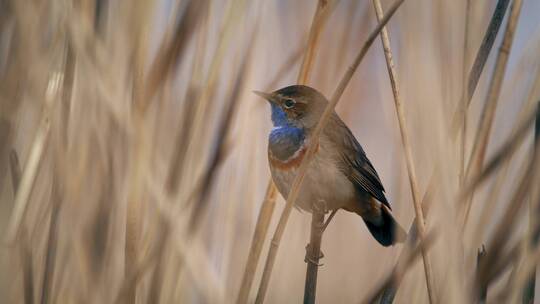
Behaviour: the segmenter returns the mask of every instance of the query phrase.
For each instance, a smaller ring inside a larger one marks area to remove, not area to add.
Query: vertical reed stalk
[[[281,239],[285,230],[293,206],[298,196],[300,187],[308,167],[314,155],[318,142],[319,137],[327,121],[352,77],[371,45],[378,35],[382,28],[390,19],[399,7],[405,0],[396,0],[387,13],[375,29],[369,35],[353,63],[347,70],[331,98],[322,115],[312,135],[311,141],[308,147],[304,158],[301,163],[287,199],[286,205],[281,215],[270,246],[261,282],[255,303],[263,303],[265,297],[273,267]]]
[[[408,258],[411,249],[413,249],[418,240],[416,224],[416,219],[411,225],[408,231],[407,237],[406,246],[401,252],[398,258],[398,261],[394,267],[393,272],[395,277],[401,275],[402,269],[400,268]],[[401,280],[394,279],[389,283],[387,284],[382,292],[379,300],[379,304],[392,304],[398,290]],[[436,178],[432,176],[429,184],[422,200],[422,207],[425,217],[429,214],[436,188],[434,185]]]
[[[57,248],[59,227],[58,224],[61,199],[59,191],[58,180],[53,180],[53,186],[50,205],[51,209],[50,221],[47,241],[45,263],[41,288],[41,304],[51,303],[52,286],[53,287]]]
[[[502,270],[497,271],[505,266],[508,262],[503,264],[499,261],[506,261],[507,259],[501,257],[501,253],[508,244],[512,233],[516,228],[519,223],[519,219],[518,215],[525,199],[529,194],[533,193],[534,186],[533,179],[540,163],[540,150],[536,149],[530,160],[526,159],[524,163],[526,166],[525,171],[519,179],[518,186],[514,189],[510,200],[503,213],[502,219],[499,221],[494,229],[494,232],[488,243],[489,252],[479,265],[479,270],[475,282],[477,287],[490,284]],[[475,299],[479,296],[477,290],[473,290]],[[503,267],[496,267],[497,263],[502,265]],[[516,245],[517,251],[522,246]]]
[[[468,107],[470,103],[482,72],[498,33],[508,6],[511,0],[499,0],[496,6],[485,34],[481,45],[476,56],[474,63],[469,74],[469,79],[467,89],[467,99],[466,104]]]
[[[18,235],[22,221],[26,213],[29,198],[35,182],[44,151],[49,139],[50,123],[50,111],[54,106],[61,81],[61,76],[52,74],[49,78],[44,108],[39,126],[31,147],[30,152],[21,177],[19,188],[15,196],[15,200],[11,217],[7,227],[7,235],[6,239],[8,243],[14,242]]]
[[[297,81],[298,84],[306,84],[308,81],[310,72],[312,68],[319,40],[320,34],[325,23],[329,5],[328,0],[318,0],[317,7],[313,19],[308,39],[308,42],[300,70]]]
[[[518,22],[522,4],[522,0],[515,0],[512,4],[508,21],[503,40],[497,58],[493,75],[489,87],[487,96],[480,119],[479,126],[476,134],[470,159],[465,175],[466,179],[480,171],[482,167],[489,140],[490,133],[494,118],[500,93],[513,40],[516,27]],[[465,203],[465,212],[463,216],[463,224],[467,222],[468,215],[472,204],[472,195]]]
[[[24,295],[24,304],[30,304],[34,303],[34,282],[33,273],[34,271],[32,262],[32,251],[28,244],[29,242],[27,234],[24,229],[21,233],[20,252],[23,271],[23,278],[22,276]],[[15,197],[18,190],[21,176],[21,170],[18,156],[15,150],[11,150],[9,157],[10,161],[10,168],[12,184],[12,189]]]
[[[135,269],[139,259],[140,243],[142,228],[144,190],[143,189],[143,178],[146,171],[147,159],[149,151],[147,131],[145,127],[146,122],[145,115],[150,96],[145,92],[148,92],[148,82],[145,78],[148,39],[150,23],[148,11],[152,11],[153,7],[152,1],[136,1],[134,7],[133,11],[135,15],[132,25],[135,27],[133,41],[133,47],[134,51],[132,60],[133,68],[132,92],[133,96],[133,110],[134,112],[132,122],[134,129],[134,136],[131,149],[129,165],[131,171],[128,183],[129,192],[127,202],[126,218],[124,272],[125,278],[131,277],[132,273]],[[128,287],[127,298],[127,302],[136,303],[136,281]]]
[[[10,168],[12,184],[12,189],[15,196],[17,192],[19,187],[21,176],[21,171],[19,159],[17,154],[15,150],[11,150],[10,155]]]
[[[481,214],[479,219],[475,221],[476,230],[475,237],[471,243],[474,244],[479,244],[483,235],[484,235],[490,219],[492,219],[496,209],[495,205],[500,194],[503,189],[503,185],[507,182],[507,177],[509,177],[508,171],[510,167],[510,157],[507,161],[506,159],[500,170],[490,188],[489,195],[485,202],[486,202],[482,207],[483,211]],[[540,91],[540,65],[535,72],[536,76],[533,82],[533,86],[529,91],[526,103],[521,109],[517,117],[516,121],[520,122],[525,120],[526,117],[530,116],[530,113],[535,111],[537,104],[536,96]],[[519,123],[513,125],[509,138],[513,138],[516,137]]]
[[[306,261],[307,265],[303,304],[315,304],[317,283],[318,269],[321,265],[319,263],[321,256],[321,251],[320,251],[323,233],[325,228],[324,217],[324,204],[314,204],[312,212],[312,219],[311,226],[310,241],[306,248]]]
[[[460,195],[458,196],[460,201],[466,200],[479,185],[486,181],[486,179],[498,169],[517,149],[523,141],[530,130],[530,126],[534,124],[540,108],[538,108],[535,112],[531,113],[516,124],[515,132],[508,138],[499,150],[495,152],[493,157],[489,160],[479,173],[471,177],[469,182],[463,188]],[[540,102],[540,100],[536,102],[537,106]]]
[[[421,254],[422,250],[421,248],[430,248],[436,239],[437,235],[433,230],[428,233],[428,235],[415,246],[411,242],[411,248],[402,251],[397,264],[395,266],[392,271],[374,291],[369,293],[367,297],[360,302],[368,304],[376,303],[381,294],[379,304],[392,304],[396,290],[394,286],[399,286],[405,275],[412,265],[414,264]],[[390,295],[388,296],[387,291]]]
[[[271,179],[270,180],[265,197],[258,216],[255,230],[251,244],[247,262],[245,268],[237,301],[238,304],[248,303],[247,302],[257,267],[258,262],[262,251],[262,247],[267,233],[275,206],[277,190]]]
[[[39,128],[31,148],[29,156],[21,177],[19,189],[16,194],[12,213],[7,230],[7,242],[12,243],[17,238],[23,218],[26,212],[28,202],[37,174],[39,166],[41,162],[43,152],[48,140],[50,124],[47,110],[43,115]]]
[[[462,95],[461,98],[459,113],[462,123],[460,127],[460,137],[461,141],[459,145],[458,160],[458,179],[460,186],[463,182],[464,178],[465,162],[465,158],[467,127],[467,102],[468,100],[466,96]],[[463,57],[462,90],[462,94],[468,94],[465,88],[466,88],[468,79],[466,71],[468,67],[469,39],[469,34],[470,30],[469,28],[471,16],[471,0],[466,0],[465,16],[464,37]]]
[[[482,304],[486,303],[487,294],[488,286],[486,285],[482,285],[481,287],[480,285],[479,296],[479,303]],[[481,265],[482,261],[485,257],[486,255],[486,251],[484,246],[483,246],[478,250],[477,257],[477,270],[476,268],[477,273],[478,273],[480,269],[479,265]]]
[[[483,38],[483,40],[476,54],[474,63],[468,75],[467,86],[462,88],[463,91],[462,96],[463,99],[458,106],[458,110],[454,114],[452,120],[452,127],[451,132],[452,138],[455,138],[464,124],[458,120],[465,117],[459,113],[463,108],[459,109],[460,105],[465,105],[465,111],[470,104],[473,95],[476,89],[479,80],[486,62],[488,58],[496,37],[498,33],[508,6],[510,1],[511,0],[498,0],[497,4],[495,8]]]
[[[540,194],[538,190],[536,190],[530,199],[529,212],[529,229],[530,245],[527,246],[528,250],[538,247],[539,237],[539,231],[537,215],[539,206]],[[537,268],[535,264],[530,274],[523,291],[522,302],[524,304],[530,304],[534,303],[535,296],[536,276]],[[537,106],[537,115],[535,123],[534,150],[535,155],[539,145],[540,131],[540,103]],[[536,183],[540,180],[538,172],[536,174]]]
[[[410,186],[413,198],[413,202],[416,216],[416,228],[421,241],[426,235],[425,220],[422,208],[420,193],[417,180],[410,141],[406,123],[403,105],[399,93],[399,86],[397,80],[393,58],[390,46],[390,42],[387,29],[383,27],[380,34],[385,56],[393,94],[394,98],[396,112],[398,119],[402,141],[403,148],[405,152],[406,162]],[[426,250],[422,248],[422,253],[427,289],[430,303],[435,303],[434,285],[432,275],[432,268],[430,260]],[[374,5],[377,18],[380,22],[383,17],[383,10],[380,0],[372,0]]]

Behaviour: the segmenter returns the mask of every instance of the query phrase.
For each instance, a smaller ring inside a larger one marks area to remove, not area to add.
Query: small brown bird
[[[406,233],[393,218],[390,205],[384,194],[384,188],[377,173],[362,148],[349,129],[334,111],[320,137],[316,154],[307,171],[295,205],[302,210],[311,211],[313,202],[324,201],[328,210],[342,209],[356,213],[362,217],[368,229],[377,241],[385,247],[404,240]],[[300,85],[294,85],[283,88],[272,93],[254,92],[270,102],[272,112],[271,117],[274,126],[269,136],[268,159],[273,180],[282,196],[287,197],[314,130],[328,102],[323,95],[311,87]]]

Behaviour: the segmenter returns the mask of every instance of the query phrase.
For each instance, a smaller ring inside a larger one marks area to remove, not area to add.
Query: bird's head
[[[254,93],[264,98],[270,103],[272,111],[272,121],[275,127],[290,126],[309,130],[315,127],[327,104],[327,99],[318,91],[308,86],[300,85],[293,85],[278,90],[271,93],[267,93],[256,91]]]

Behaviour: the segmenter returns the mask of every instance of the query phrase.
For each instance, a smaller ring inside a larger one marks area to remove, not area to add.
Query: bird
[[[405,241],[406,233],[392,215],[390,203],[385,195],[385,190],[377,173],[360,144],[350,130],[334,110],[320,136],[315,155],[307,170],[295,204],[298,209],[311,213],[316,202],[324,202],[326,212],[341,209],[358,214],[363,220],[369,231],[378,243],[386,247]],[[283,197],[287,199],[301,162],[304,157],[316,126],[328,103],[324,95],[312,87],[301,85],[291,85],[270,93],[253,91],[270,103],[273,127],[268,136],[268,161],[273,182]]]

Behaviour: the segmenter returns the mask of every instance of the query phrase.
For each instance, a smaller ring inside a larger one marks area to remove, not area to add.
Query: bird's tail
[[[382,245],[386,247],[394,244],[403,242],[406,238],[407,234],[405,231],[394,218],[390,211],[388,207],[382,205],[380,217],[375,220],[362,217],[368,229],[376,240]]]

